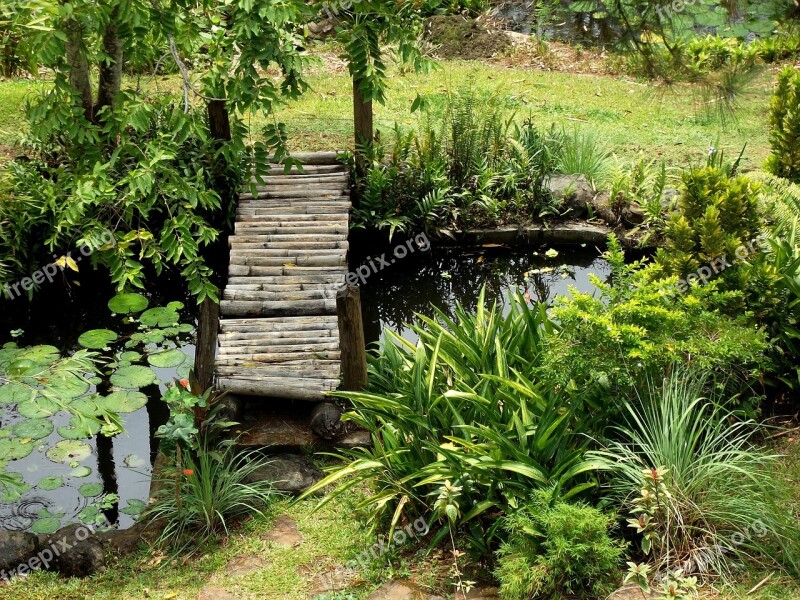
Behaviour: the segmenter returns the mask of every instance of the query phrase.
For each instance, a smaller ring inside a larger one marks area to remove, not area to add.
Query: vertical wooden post
[[[213,381],[215,358],[218,334],[220,305],[207,297],[199,306],[198,323],[194,368],[195,380],[200,392],[204,391],[212,386]]]
[[[365,341],[361,311],[360,298],[360,292],[358,286],[346,285],[338,291],[336,299],[340,344],[341,366],[343,377],[343,389],[347,391],[358,391],[364,389],[367,383],[367,367]]]

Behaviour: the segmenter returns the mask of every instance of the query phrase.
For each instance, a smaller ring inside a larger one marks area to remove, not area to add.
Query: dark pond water
[[[534,247],[509,249],[501,247],[486,246],[473,249],[433,249],[427,252],[415,252],[368,277],[361,293],[365,335],[368,343],[377,341],[386,327],[413,341],[417,338],[406,325],[418,313],[431,316],[433,305],[451,315],[453,307],[458,303],[471,309],[476,305],[480,289],[485,285],[487,303],[496,302],[504,305],[511,293],[527,294],[534,301],[549,301],[557,295],[568,294],[570,285],[582,291],[594,290],[588,275],[594,274],[603,279],[609,274],[609,266],[594,247],[570,247],[550,248]],[[367,256],[353,256],[351,268],[362,263]]]
[[[56,515],[64,525],[76,521],[79,513],[97,499],[80,492],[80,488],[89,484],[100,484],[104,494],[118,494],[119,506],[102,512],[109,521],[120,528],[126,528],[133,524],[134,517],[119,510],[139,501],[146,502],[148,498],[152,466],[158,443],[153,437],[155,430],[167,420],[168,412],[159,397],[167,384],[179,376],[177,369],[154,369],[161,383],[140,390],[150,399],[146,406],[134,412],[120,415],[125,431],[112,438],[98,435],[86,440],[92,453],[78,465],[53,462],[45,454],[46,450],[62,439],[56,428],[68,425],[70,415],[64,411],[51,417],[56,429],[49,437],[31,442],[37,446],[27,457],[11,461],[6,469],[7,473],[19,473],[30,488],[20,498],[0,497],[0,528],[15,530],[28,529],[36,518],[43,514]],[[109,328],[123,335],[127,332],[119,317],[113,317],[106,303],[115,294],[107,282],[99,281],[92,285],[46,290],[31,303],[21,298],[2,301],[0,313],[0,346],[13,341],[22,347],[42,344],[55,346],[65,355],[78,350],[77,340],[81,333],[92,329]],[[190,308],[193,302],[183,297],[180,290],[170,290],[167,284],[159,295],[150,295],[150,306],[166,305],[170,300],[181,300]],[[12,410],[0,406],[3,430],[12,427],[21,417]],[[46,477],[62,477],[63,485],[53,490],[42,489],[36,484]],[[189,341],[194,336],[187,334],[182,349],[189,357],[186,364],[190,364],[195,350]],[[192,311],[186,308],[183,315],[183,322],[192,323]]]

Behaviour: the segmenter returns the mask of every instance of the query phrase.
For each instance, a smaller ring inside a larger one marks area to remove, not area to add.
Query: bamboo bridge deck
[[[286,175],[281,165],[275,165],[255,195],[248,192],[240,195],[234,234],[230,239],[230,261],[227,285],[221,300],[219,346],[216,364],[218,388],[243,395],[317,401],[324,399],[324,392],[337,389],[340,379],[340,350],[336,303],[336,290],[343,285],[347,269],[348,233],[350,204],[348,174],[345,166],[337,162],[334,151],[293,155],[303,161],[303,174],[294,168]]]

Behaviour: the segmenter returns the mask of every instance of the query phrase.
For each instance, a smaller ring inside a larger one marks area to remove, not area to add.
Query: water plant
[[[124,431],[124,416],[143,408],[149,399],[141,390],[159,382],[152,366],[165,365],[164,357],[169,356],[168,364],[179,368],[188,358],[179,348],[192,326],[179,323],[181,302],[148,309],[149,300],[140,294],[124,294],[111,299],[108,304],[111,311],[122,316],[123,321],[116,330],[97,329],[84,332],[76,342],[81,348],[63,356],[55,346],[41,345],[21,348],[15,341],[5,344],[0,352],[0,404],[4,413],[0,430],[0,468],[5,474],[0,480],[4,502],[16,502],[38,490],[53,490],[62,486],[75,487],[84,499],[93,499],[101,495],[87,492],[87,485],[103,485],[83,480],[92,474],[92,468],[84,464],[95,452],[87,441],[96,436],[112,437]],[[64,466],[58,475],[48,474],[33,485],[24,479],[16,463],[28,456],[35,450],[41,451],[50,462]],[[97,502],[113,503],[111,493],[83,507],[76,517],[94,523],[98,518]],[[37,529],[57,527],[64,515],[49,514],[29,524]],[[66,415],[68,422],[60,425]]]

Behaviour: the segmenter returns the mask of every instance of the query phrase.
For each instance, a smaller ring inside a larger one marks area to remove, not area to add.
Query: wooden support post
[[[339,331],[341,359],[341,366],[343,377],[343,389],[347,391],[358,391],[364,389],[367,383],[367,370],[365,340],[362,319],[359,287],[350,285],[346,285],[338,291],[336,300]]]
[[[199,306],[198,323],[194,369],[195,378],[200,392],[204,391],[212,386],[213,382],[214,369],[219,323],[220,305],[207,297]]]

